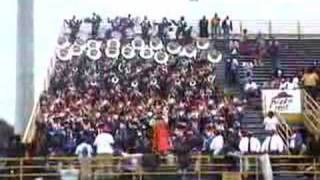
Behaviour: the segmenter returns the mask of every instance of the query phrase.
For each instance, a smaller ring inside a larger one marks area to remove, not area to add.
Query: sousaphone
[[[135,53],[133,48],[129,45],[125,45],[127,46],[123,46],[121,52],[122,56],[126,59],[128,60],[133,58],[135,57]]]
[[[95,40],[91,39],[92,40],[88,40],[86,44],[87,44],[87,48],[90,49],[100,49],[102,42],[100,41]]]
[[[197,52],[197,50],[195,46],[191,44],[189,44],[185,46],[182,50],[180,54],[180,56],[184,56],[188,58],[196,58]]]
[[[119,57],[120,53],[120,41],[116,39],[112,39],[107,42],[107,46],[105,50],[105,53],[108,58],[110,58],[115,59]]]
[[[198,49],[203,50],[207,50],[210,46],[210,41],[206,38],[200,38],[196,41],[196,45]]]
[[[140,56],[141,57],[146,60],[149,59],[151,59],[154,55],[154,51],[150,48],[146,46],[144,47],[146,48],[141,49],[139,54]]]
[[[182,47],[181,47],[179,43],[175,41],[172,41],[168,43],[167,46],[167,50],[170,54],[175,55],[179,54],[181,50]]]
[[[57,49],[56,51],[56,55],[59,60],[63,61],[67,61],[71,60],[71,54],[69,50],[69,48],[64,48],[62,49]]]
[[[214,50],[209,51],[207,55],[207,58],[209,62],[214,63],[212,64],[219,63],[222,59],[222,53],[216,50],[216,49],[212,49]]]
[[[162,49],[163,47],[163,45],[161,39],[158,37],[152,37],[150,40],[149,47],[150,45],[150,48],[156,51]]]
[[[159,51],[155,53],[154,57],[155,61],[159,64],[166,64],[169,58],[168,54],[166,52],[162,51]]]
[[[111,47],[118,48],[119,49],[121,45],[120,41],[117,39],[111,39],[107,41],[107,47]]]
[[[87,54],[86,52],[87,57],[89,57],[89,59],[94,60],[94,61],[100,59],[102,55],[101,51],[98,49],[91,49],[87,50]]]
[[[57,43],[57,48],[61,49],[66,48],[70,46],[70,44],[67,37],[66,36],[62,36],[58,38]]]
[[[80,48],[82,47],[76,44],[74,44],[73,46],[72,44],[70,51],[71,49],[71,54],[72,56],[76,56],[77,57],[81,55],[83,51],[84,50]]]
[[[143,39],[140,37],[135,37],[131,43],[132,46],[134,50],[140,50],[144,48],[145,47],[145,43]]]

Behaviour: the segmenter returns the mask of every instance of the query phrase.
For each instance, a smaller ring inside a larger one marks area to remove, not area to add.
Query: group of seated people
[[[226,138],[230,135],[239,137],[241,117],[244,103],[232,96],[225,96],[220,88],[215,84],[215,64],[221,60],[221,53],[216,50],[213,43],[207,40],[189,39],[187,44],[178,36],[163,40],[158,30],[156,34],[151,33],[146,37],[143,31],[134,33],[129,36],[121,31],[122,25],[125,30],[131,20],[130,17],[118,17],[113,23],[121,23],[110,27],[110,36],[99,37],[99,30],[94,30],[90,39],[84,39],[80,35],[79,30],[72,30],[74,24],[81,24],[81,20],[72,19],[68,22],[71,32],[58,39],[57,59],[51,79],[49,89],[43,93],[40,99],[41,118],[46,125],[48,154],[53,156],[82,154],[83,147],[92,146],[85,154],[143,153],[154,152],[163,155],[170,153],[179,153],[178,146],[184,146],[191,151],[224,153],[228,151],[223,150],[232,145],[234,149],[238,149],[237,143],[226,143],[230,141],[235,141],[239,138]],[[208,146],[203,144],[206,134],[210,130],[215,140]],[[90,22],[100,21],[98,16],[94,15]],[[183,23],[185,19],[181,18],[176,28],[179,29],[179,24]],[[146,17],[143,21],[149,21]],[[119,55],[114,51],[120,51]]]
[[[318,67],[314,66],[315,67],[309,67],[297,72],[293,77],[286,77],[282,74],[284,74],[283,70],[279,69],[277,70],[275,75],[272,78],[270,82],[266,82],[263,87],[269,88],[285,90],[287,89],[290,90],[305,88],[310,95],[316,99],[316,97],[320,94],[316,91],[319,91],[320,80],[319,77],[319,71]]]
[[[41,121],[45,124],[47,155],[52,156],[67,156],[77,155],[81,158],[97,156],[127,156],[131,154],[147,154],[152,153],[164,156],[172,154],[176,155],[181,169],[187,169],[190,165],[191,154],[229,155],[234,154],[258,154],[262,153],[279,154],[284,154],[288,152],[284,141],[278,134],[277,129],[279,122],[271,111],[264,121],[265,129],[271,133],[262,143],[252,132],[246,130],[241,124],[246,103],[233,95],[226,95],[215,81],[215,64],[220,62],[222,53],[217,50],[214,43],[206,39],[208,32],[200,28],[200,39],[191,33],[193,29],[188,26],[183,17],[178,21],[169,21],[165,18],[160,22],[151,22],[146,16],[141,23],[139,18],[133,19],[131,15],[107,20],[107,24],[103,26],[102,19],[95,13],[92,18],[88,18],[83,21],[75,18],[66,21],[70,31],[59,39],[57,57],[48,90],[43,92],[40,98]],[[233,72],[230,78],[233,83],[236,79],[239,63],[237,59],[241,53],[241,45],[236,41],[231,40],[225,53],[228,67]],[[251,80],[253,63],[244,63],[243,66],[247,67],[248,78],[244,88],[248,95],[258,95],[258,86]],[[92,32],[85,37],[79,33],[83,22],[92,23]],[[221,28],[232,29],[232,22],[227,18]],[[215,37],[220,31],[220,23],[211,27]],[[300,134],[295,134],[292,138],[292,144],[299,140]],[[221,21],[216,14],[214,24]],[[207,21],[205,16],[199,24],[203,28],[203,21]],[[290,148],[296,148],[293,144]]]

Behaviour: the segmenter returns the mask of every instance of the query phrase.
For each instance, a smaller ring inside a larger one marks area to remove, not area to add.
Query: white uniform
[[[245,91],[252,90],[256,90],[258,87],[256,83],[254,82],[249,83],[245,84],[245,88],[244,89]]]
[[[97,136],[94,142],[94,145],[97,146],[97,154],[113,154],[113,149],[112,144],[114,144],[114,139],[112,135],[108,133],[102,133],[98,135]]]
[[[83,142],[84,143],[79,144],[76,148],[75,154],[78,155],[79,158],[88,157],[92,157],[93,153],[93,149],[91,145],[87,143]],[[84,152],[84,151],[87,151],[85,155]]]
[[[242,137],[240,140],[239,147],[240,151],[242,154],[251,153],[259,153],[261,149],[261,144],[259,140],[255,137],[250,137],[250,141],[249,142],[249,137]],[[250,150],[249,147],[249,143],[250,145]]]
[[[277,134],[273,134],[272,136],[267,136],[262,145],[261,151],[264,152],[269,152],[267,153],[274,152],[280,153],[284,152],[285,148],[285,145],[281,137]]]
[[[224,145],[224,140],[222,135],[218,135],[214,137],[210,145],[210,151],[211,149],[214,153],[214,155],[217,155],[222,149]]]
[[[265,130],[269,131],[276,130],[277,128],[278,123],[279,125],[279,121],[276,116],[274,116],[271,118],[267,116],[266,118],[265,116],[264,122],[263,122],[265,126]]]

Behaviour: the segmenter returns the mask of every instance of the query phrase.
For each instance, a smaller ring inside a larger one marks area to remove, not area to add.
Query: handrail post
[[[299,19],[297,22],[297,32],[298,38],[300,41],[301,37],[301,25]]]
[[[243,28],[242,21],[240,21],[240,26],[239,30],[240,28],[240,34],[239,32],[240,36],[241,36],[243,32]]]
[[[255,161],[256,165],[255,168],[256,180],[259,180],[259,163],[258,156],[255,156],[255,159],[256,163]]]
[[[19,161],[19,179],[22,180],[23,180],[23,158],[20,158]]]
[[[317,180],[317,176],[316,171],[317,173],[316,164],[316,158],[313,158],[313,168],[314,172],[313,179],[316,180]]]
[[[273,37],[272,36],[272,22],[270,19],[268,23],[268,28],[269,38]]]

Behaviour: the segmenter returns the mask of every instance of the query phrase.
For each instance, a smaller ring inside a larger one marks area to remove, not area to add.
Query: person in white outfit
[[[224,140],[222,134],[221,135],[220,131],[216,131],[215,134],[215,136],[214,136],[210,145],[210,149],[213,153],[213,155],[218,155],[221,151],[223,148],[224,144]]]
[[[279,125],[279,121],[277,117],[276,117],[272,111],[269,111],[267,116],[265,117],[264,122],[263,122],[265,126],[265,130],[270,131],[277,130],[277,126]]]
[[[252,132],[243,132],[243,135],[240,140],[239,145],[239,149],[242,155],[243,154],[256,154],[260,152],[261,148],[261,144],[258,138],[257,138],[253,136]]]
[[[271,135],[266,137],[262,145],[261,152],[267,153],[270,154],[279,154],[284,153],[286,149],[285,146],[284,142],[281,137],[280,137],[276,131],[272,131],[272,133]]]

